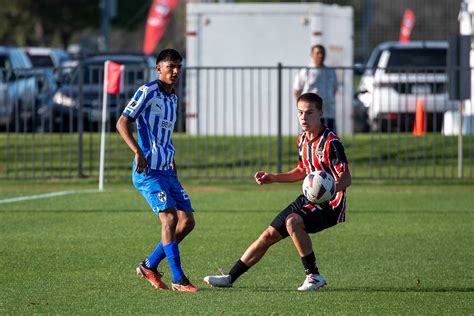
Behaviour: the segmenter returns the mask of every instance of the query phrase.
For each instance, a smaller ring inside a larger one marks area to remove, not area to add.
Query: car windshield
[[[50,56],[44,55],[34,55],[28,54],[29,57],[34,67],[54,67],[54,65],[52,59],[51,60]]]
[[[447,50],[442,48],[438,49],[430,48],[419,48],[415,49],[392,49],[390,52],[390,57],[388,62],[386,72],[397,72],[404,69],[406,70],[410,68],[420,70],[431,71],[443,71],[446,66],[446,58]]]
[[[8,61],[8,58],[6,56],[2,55],[0,55],[0,68],[9,68],[11,67]]]

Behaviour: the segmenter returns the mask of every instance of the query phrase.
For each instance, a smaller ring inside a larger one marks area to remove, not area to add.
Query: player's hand
[[[256,171],[255,177],[256,183],[260,185],[265,184],[269,184],[274,182],[274,176],[273,174],[262,171],[258,171],[257,173]]]
[[[135,155],[136,171],[136,172],[140,174],[144,171],[146,175],[148,172],[148,164],[146,159],[142,151],[140,150],[138,150]]]

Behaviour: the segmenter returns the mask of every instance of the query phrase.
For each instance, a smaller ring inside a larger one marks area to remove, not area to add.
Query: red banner
[[[406,43],[410,41],[411,34],[415,23],[415,16],[414,12],[410,9],[406,9],[404,13],[400,31],[400,37],[399,41],[402,43]]]
[[[106,93],[111,94],[117,94],[123,91],[123,75],[124,65],[119,64],[108,59],[105,63],[105,72],[104,76]]]
[[[177,6],[178,0],[154,0],[149,10],[146,26],[144,42],[143,50],[145,54],[152,54],[163,34],[166,29],[168,22],[172,12]]]

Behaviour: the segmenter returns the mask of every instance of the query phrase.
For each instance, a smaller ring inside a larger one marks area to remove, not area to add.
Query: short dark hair
[[[317,48],[321,50],[324,56],[326,55],[326,50],[324,46],[320,44],[315,44],[317,45],[313,45],[311,48],[311,52],[313,52],[316,48],[317,50]]]
[[[314,93],[308,92],[310,93],[305,93],[300,95],[297,99],[297,105],[300,101],[304,101],[309,103],[313,103],[315,106],[315,108],[321,111],[323,110],[323,102],[322,98],[318,95]]]
[[[164,49],[159,53],[157,58],[156,60],[156,64],[158,64],[163,61],[175,61],[182,62],[182,57],[179,52],[173,49]]]

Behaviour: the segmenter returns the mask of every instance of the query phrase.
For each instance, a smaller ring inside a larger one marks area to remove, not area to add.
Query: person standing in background
[[[326,48],[322,45],[314,45],[311,49],[311,58],[312,62],[308,68],[301,69],[296,76],[293,87],[294,96],[297,98],[304,93],[312,92],[317,94],[323,99],[324,105],[324,112],[323,123],[332,130],[336,131],[335,116],[335,97],[338,85],[336,73],[334,69],[326,67],[324,63],[326,55]]]

